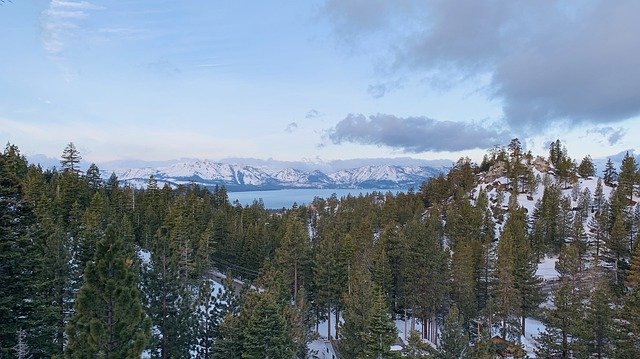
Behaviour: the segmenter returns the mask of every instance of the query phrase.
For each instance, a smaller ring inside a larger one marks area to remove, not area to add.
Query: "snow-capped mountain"
[[[416,167],[388,165],[382,165],[378,166],[366,166],[353,169],[336,171],[328,176],[337,184],[348,186],[356,185],[362,187],[381,187],[385,188],[388,186],[401,185],[405,187],[413,185],[418,185],[426,179],[438,175],[442,171],[431,167]]]
[[[223,185],[232,191],[295,188],[399,188],[418,187],[425,180],[444,172],[444,169],[425,166],[371,165],[357,168],[340,170],[327,174],[319,170],[306,171],[292,168],[274,168],[266,166],[256,166],[244,164],[233,164],[203,160],[184,160],[167,166],[156,168],[151,167],[114,170],[120,181],[128,183],[138,187],[145,187],[152,175],[162,185],[166,183],[173,185],[193,183],[208,187],[219,185]],[[112,170],[104,172],[110,174]]]

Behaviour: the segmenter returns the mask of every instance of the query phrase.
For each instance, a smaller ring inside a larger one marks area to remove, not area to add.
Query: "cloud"
[[[587,130],[587,134],[597,134],[605,137],[609,145],[612,146],[620,142],[625,135],[626,131],[623,127],[615,128],[610,126],[606,126],[608,127],[603,127],[595,128]]]
[[[521,2],[498,0],[487,2],[468,0],[406,0],[397,5],[393,2],[354,0],[327,0],[324,10],[339,39],[359,39],[359,44],[377,38],[385,58],[377,59],[386,63],[386,69],[396,73],[406,72],[429,79],[450,78],[462,82],[475,78],[489,79],[489,86],[482,88],[487,98],[501,104],[505,120],[512,129],[521,134],[539,133],[554,125],[611,124],[640,115],[640,50],[640,42],[637,38],[640,28],[636,14],[640,13],[640,2],[629,0],[611,2],[602,0],[565,3],[548,0]],[[375,95],[385,94],[384,87],[373,86],[369,91]]]
[[[318,110],[312,109],[313,110],[309,110],[305,116],[305,119],[312,119],[324,116],[324,113],[319,112]]]
[[[374,98],[379,98],[383,97],[390,92],[401,87],[401,83],[399,79],[385,83],[379,83],[372,85],[368,85],[367,92]]]
[[[292,122],[288,124],[285,129],[285,132],[290,133],[294,132],[298,127],[298,124],[296,122]]]
[[[323,12],[329,17],[333,24],[335,30],[344,40],[352,40],[360,37],[364,33],[381,31],[391,24],[399,17],[403,18],[408,14],[415,13],[420,6],[421,1],[411,0],[398,0],[394,1],[382,0],[328,0],[322,8]]]
[[[44,48],[51,56],[60,56],[66,46],[66,42],[69,37],[73,36],[73,32],[79,28],[79,22],[87,17],[90,10],[98,10],[103,8],[86,1],[72,1],[52,0],[49,4],[48,8],[43,11],[41,16],[42,39]]]
[[[386,146],[407,152],[416,153],[431,151],[458,151],[479,148],[486,148],[508,141],[508,133],[499,130],[486,128],[474,123],[447,121],[440,121],[425,117],[412,117],[402,118],[385,114],[379,114],[366,117],[361,114],[350,114],[328,131],[328,138],[335,144],[340,144],[346,142],[371,145]]]

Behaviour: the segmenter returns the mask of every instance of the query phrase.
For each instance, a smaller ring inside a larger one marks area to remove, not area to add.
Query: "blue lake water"
[[[354,196],[375,192],[380,192],[384,193],[389,192],[395,193],[408,191],[405,189],[282,189],[280,190],[256,191],[234,192],[229,192],[228,197],[231,202],[237,201],[244,206],[252,204],[254,200],[261,199],[266,208],[273,209],[290,208],[294,202],[299,205],[311,203],[315,197],[328,198],[335,192],[338,198],[344,197],[350,194]]]

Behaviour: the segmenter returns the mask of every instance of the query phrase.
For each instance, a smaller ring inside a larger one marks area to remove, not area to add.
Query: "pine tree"
[[[520,309],[522,305],[521,300],[521,294],[516,287],[514,273],[514,254],[515,250],[514,241],[509,231],[504,231],[500,237],[498,246],[496,270],[495,277],[495,287],[493,293],[496,310],[495,314],[500,321],[500,333],[502,338],[506,340],[519,337],[521,330],[521,326],[519,320],[522,314]]]
[[[331,314],[333,310],[337,310],[338,301],[344,288],[344,284],[341,277],[345,275],[344,268],[341,269],[338,263],[338,253],[339,249],[335,239],[331,235],[323,234],[316,242],[315,257],[313,271],[313,287],[314,307],[318,321],[322,319],[328,319],[329,323],[328,327],[327,338],[331,339]]]
[[[518,138],[513,138],[508,146],[510,159],[508,168],[509,176],[511,179],[511,184],[515,191],[519,191],[519,184],[521,177],[524,177],[525,173],[526,166],[522,164],[522,157],[523,157],[521,144]]]
[[[588,217],[592,203],[591,196],[591,192],[589,188],[585,188],[581,193],[578,202],[579,213],[582,221],[584,222]]]
[[[539,346],[535,349],[537,355],[544,358],[555,357],[566,359],[571,358],[576,347],[575,338],[579,330],[579,324],[583,321],[582,308],[585,297],[583,286],[583,273],[584,267],[579,254],[579,249],[573,244],[562,248],[556,267],[559,274],[559,283],[552,293],[553,306],[545,311],[544,320],[547,329],[538,337]]]
[[[583,158],[578,167],[578,173],[581,177],[586,178],[590,177],[595,176],[595,167],[591,158],[589,155],[588,155]]]
[[[605,245],[608,240],[608,233],[607,229],[608,223],[608,212],[604,212],[608,209],[603,205],[603,210],[595,213],[591,218],[588,223],[590,235],[588,237],[589,245],[593,253],[594,262],[596,266],[600,266],[603,253],[605,249]]]
[[[402,304],[412,316],[411,329],[415,330],[415,318],[421,319],[423,326],[423,335],[427,334],[425,330],[427,320],[433,317],[441,306],[448,288],[447,284],[450,277],[448,265],[448,254],[442,250],[438,226],[441,224],[438,211],[430,210],[429,217],[425,223],[409,222],[404,229],[406,245],[402,266]],[[426,297],[424,293],[431,293]]]
[[[105,200],[100,192],[96,192],[92,198],[91,203],[85,212],[83,216],[81,228],[77,241],[78,245],[76,256],[78,269],[82,275],[88,261],[93,260],[96,244],[103,236],[107,217],[106,212],[107,210]]]
[[[223,283],[223,290],[219,291],[216,296],[217,314],[220,319],[217,336],[215,337],[212,358],[219,359],[240,359],[242,354],[243,330],[239,316],[242,304],[241,298],[247,291],[248,287],[245,287],[238,295],[235,291],[233,277],[231,273],[227,273]]]
[[[628,253],[627,242],[627,233],[622,213],[616,217],[616,218],[611,229],[609,236],[607,237],[605,259],[610,263],[612,263],[615,277],[615,282],[617,287],[620,288],[624,282],[625,266],[626,264],[625,259]]]
[[[557,141],[551,142],[550,147],[549,156],[549,160],[553,165],[557,167],[561,160],[562,156],[562,147],[561,143],[559,139],[555,140]]]
[[[606,163],[605,168],[603,171],[603,176],[604,184],[608,186],[612,186],[613,182],[618,180],[618,175],[613,163],[610,158],[608,158]]]
[[[613,357],[629,359],[640,357],[640,289],[636,288],[629,293],[625,298],[624,305],[617,311],[616,320],[617,324],[615,340],[614,353]]]
[[[621,164],[619,179],[619,190],[627,197],[631,200],[633,200],[634,188],[635,185],[638,181],[638,166],[636,162],[635,157],[631,155],[627,152],[624,157]]]
[[[541,287],[542,279],[535,275],[537,268],[537,259],[531,247],[527,227],[527,216],[523,209],[516,204],[511,206],[509,218],[505,224],[503,235],[500,239],[505,239],[505,245],[513,246],[513,271],[514,287],[520,296],[519,300],[521,317],[521,334],[525,333],[525,318],[531,315],[538,307],[543,300],[541,292]]]
[[[460,311],[464,318],[475,318],[478,308],[476,300],[476,287],[474,271],[473,251],[472,246],[468,243],[460,242],[455,245],[452,257],[452,264],[451,268],[452,278],[452,299],[461,309]],[[456,306],[456,311],[458,310]]]
[[[309,354],[308,344],[313,340],[313,331],[312,333],[313,321],[312,312],[308,302],[307,295],[305,289],[301,288],[297,300],[294,305],[287,306],[285,309],[285,316],[290,326],[289,334],[292,342],[295,357],[299,359],[306,359]]]
[[[281,243],[276,255],[276,260],[281,268],[287,268],[288,276],[290,279],[290,287],[294,303],[298,298],[298,292],[303,283],[304,273],[304,269],[308,268],[309,256],[309,245],[310,243],[308,233],[302,221],[296,215],[291,215],[287,221],[284,235]]]
[[[389,358],[393,357],[390,348],[397,338],[397,331],[395,326],[389,317],[388,312],[388,308],[384,299],[384,295],[379,288],[375,288],[373,300],[371,304],[371,316],[369,324],[369,331],[366,335],[365,340],[366,346],[364,350],[365,357],[370,358]]]
[[[104,238],[98,243],[94,261],[87,265],[85,280],[76,300],[76,311],[69,323],[67,330],[69,341],[65,351],[65,357],[70,358],[101,357],[107,358],[140,357],[149,337],[149,322],[142,306],[137,285],[137,278],[132,267],[133,261],[122,240],[117,235],[113,225],[107,227]]]
[[[64,171],[70,171],[71,173],[78,174],[80,173],[79,164],[82,159],[79,152],[76,148],[72,141],[65,148],[61,157],[60,163]]]
[[[469,343],[468,336],[464,327],[464,318],[460,313],[454,303],[450,309],[446,318],[445,318],[443,330],[441,334],[440,345],[437,352],[436,358],[443,359],[454,359],[466,357],[466,353],[469,348]]]
[[[603,181],[599,178],[597,182],[596,187],[594,194],[594,200],[593,202],[595,211],[598,212],[602,211],[604,205],[606,201],[604,197],[602,182]]]
[[[109,194],[112,195],[114,192],[119,186],[119,181],[117,176],[114,171],[108,179],[105,186]]]
[[[606,358],[611,357],[612,351],[612,344],[614,335],[613,324],[613,312],[611,305],[613,296],[604,280],[599,279],[589,299],[584,319],[580,326],[578,345],[577,356],[587,357]]]
[[[197,323],[197,328],[195,334],[197,345],[196,350],[198,358],[209,359],[213,357],[214,345],[214,341],[218,336],[220,318],[219,317],[219,305],[214,294],[214,291],[211,286],[211,281],[205,280],[199,291],[199,296],[196,309]]]
[[[248,311],[246,324],[244,326],[242,359],[283,358],[291,358],[294,354],[294,345],[290,337],[288,325],[285,318],[283,306],[277,302],[276,296],[272,293],[266,292],[252,297],[249,300],[251,304],[243,308]]]
[[[407,342],[407,346],[405,352],[406,357],[409,359],[428,359],[432,357],[433,348],[428,344],[423,341],[420,335],[417,331],[412,331],[409,336]]]
[[[242,359],[243,347],[244,340],[243,335],[243,328],[241,320],[239,317],[228,314],[223,317],[220,327],[220,336],[214,348],[213,358],[218,359]]]
[[[46,338],[55,347],[46,351],[47,355],[63,355],[65,340],[65,330],[71,310],[72,296],[72,275],[69,263],[72,261],[72,251],[68,238],[63,231],[63,227],[58,218],[54,218],[53,212],[55,207],[46,199],[39,203],[36,210],[41,229],[38,238],[37,254],[39,258],[36,272],[42,282],[39,293],[40,299],[44,302],[46,313],[44,317],[48,325],[47,329],[52,331],[53,340]]]
[[[194,344],[193,333],[194,326],[192,314],[193,310],[193,300],[188,282],[184,280],[184,272],[180,271],[180,255],[179,246],[174,245],[169,228],[163,225],[155,238],[151,251],[151,261],[150,265],[143,274],[145,281],[144,287],[149,303],[149,315],[158,331],[152,339],[151,355],[156,358],[186,357]]]
[[[37,253],[37,249],[32,239],[36,234],[38,227],[34,219],[33,209],[23,196],[23,186],[22,181],[27,172],[27,163],[16,146],[8,144],[4,152],[0,154],[0,292],[0,336],[0,356],[10,353],[16,342],[16,333],[22,329],[26,329],[31,333],[38,327],[39,315],[44,315],[39,308],[41,303],[37,303],[39,286],[44,284],[44,279],[36,274],[36,269],[40,259]]]
[[[99,168],[93,163],[89,166],[89,167],[86,173],[86,180],[89,185],[90,188],[95,191],[96,190],[100,189],[103,185],[103,181],[101,177]]]
[[[152,191],[158,190],[158,183],[154,175],[150,175],[147,186],[147,190]]]
[[[571,239],[571,243],[576,244],[580,249],[581,255],[584,255],[587,249],[587,236],[585,232],[584,227],[583,218],[580,212],[575,212],[573,216],[573,221],[571,235],[570,234]]]
[[[631,290],[640,290],[640,246],[636,240],[635,248],[632,256],[630,262],[629,270],[627,276],[626,286]]]
[[[538,251],[545,248],[550,249],[556,252],[560,249],[565,240],[564,234],[565,230],[563,220],[567,215],[562,203],[562,195],[560,189],[556,186],[552,185],[545,188],[540,202],[536,204],[533,216],[535,220],[533,228],[533,234],[535,246]]]
[[[390,346],[396,339],[396,330],[388,315],[388,310],[383,295],[377,287],[372,283],[370,275],[364,267],[360,265],[354,269],[350,280],[351,292],[345,294],[344,326],[341,335],[340,349],[347,357],[358,358],[390,358]]]

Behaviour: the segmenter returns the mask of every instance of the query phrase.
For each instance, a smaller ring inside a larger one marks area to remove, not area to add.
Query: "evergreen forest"
[[[640,175],[635,157],[628,154],[619,166],[611,162],[597,170],[591,158],[573,159],[559,140],[551,143],[548,153],[536,155],[524,151],[518,138],[508,144],[490,149],[479,164],[461,157],[447,173],[431,179],[418,188],[397,194],[376,192],[360,196],[316,198],[311,203],[278,210],[268,209],[258,200],[248,206],[230,202],[225,188],[205,189],[194,185],[160,186],[152,176],[145,188],[138,188],[103,174],[95,164],[81,171],[81,155],[72,142],[62,151],[59,169],[45,169],[27,162],[17,146],[8,143],[0,157],[0,358],[201,358],[205,359],[324,358],[330,347],[339,358],[640,358],[640,205]]]

